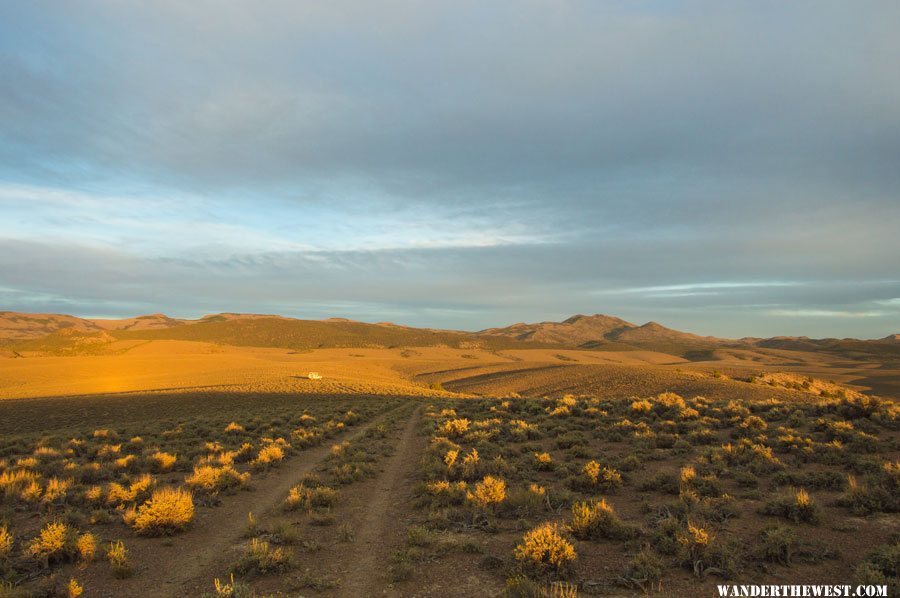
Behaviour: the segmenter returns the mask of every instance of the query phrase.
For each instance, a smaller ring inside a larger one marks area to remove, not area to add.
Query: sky
[[[434,1],[82,0],[70,2],[0,0],[0,309],[120,318],[154,311],[185,318],[231,310],[309,318],[339,317],[471,330],[523,321],[559,320],[575,313],[607,313],[638,323],[653,320],[681,330],[728,337],[790,335],[875,338],[900,330],[900,2],[763,1],[725,2],[522,0]]]

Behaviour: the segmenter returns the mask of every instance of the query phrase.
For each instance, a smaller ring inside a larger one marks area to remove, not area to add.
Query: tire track
[[[347,555],[347,562],[350,566],[347,576],[336,595],[349,597],[370,596],[382,594],[387,584],[386,574],[392,550],[405,541],[405,528],[398,525],[404,513],[404,508],[412,497],[413,485],[408,478],[415,474],[424,441],[418,434],[423,409],[420,405],[412,414],[406,424],[399,443],[385,470],[379,478],[372,494],[366,498],[366,510],[364,518],[356,529],[356,539],[353,550]]]
[[[93,596],[142,596],[153,598],[197,596],[210,591],[213,577],[220,575],[237,556],[238,542],[246,529],[248,512],[262,515],[278,507],[292,486],[305,474],[309,473],[330,454],[330,447],[333,442],[351,441],[362,436],[367,430],[407,404],[401,404],[342,434],[332,437],[327,443],[304,451],[288,460],[283,466],[253,481],[251,490],[227,497],[221,506],[199,511],[189,532],[164,540],[132,537],[125,540],[131,559],[139,569],[134,577],[121,580],[111,578],[104,568],[95,568],[96,573],[85,581]]]

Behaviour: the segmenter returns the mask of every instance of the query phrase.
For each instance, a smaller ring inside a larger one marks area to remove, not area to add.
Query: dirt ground
[[[94,516],[75,494],[61,503],[21,503],[7,492],[0,521],[14,532],[12,561],[0,561],[5,578],[40,595],[55,595],[71,577],[85,588],[83,596],[216,596],[213,579],[228,583],[233,572],[242,595],[409,596],[500,596],[517,573],[512,555],[523,534],[543,520],[566,522],[570,506],[579,500],[607,498],[622,520],[641,527],[640,536],[629,540],[575,541],[579,559],[573,575],[531,577],[537,595],[552,592],[551,580],[572,580],[582,595],[641,595],[642,588],[622,582],[632,560],[652,544],[657,510],[670,509],[679,495],[654,486],[657,475],[674,476],[689,463],[718,476],[715,500],[737,499],[727,518],[710,524],[722,545],[752,545],[778,519],[759,514],[770,500],[819,473],[830,485],[810,487],[824,523],[815,526],[789,523],[799,545],[825,547],[814,559],[745,565],[737,579],[773,583],[819,583],[851,580],[871,550],[894,542],[900,529],[895,511],[856,513],[843,506],[849,474],[870,488],[900,455],[892,399],[885,399],[875,420],[840,419],[864,387],[867,368],[855,362],[771,355],[769,361],[692,362],[650,351],[602,352],[538,349],[494,352],[445,348],[284,350],[228,347],[184,341],[153,341],[129,345],[113,355],[0,359],[0,475],[37,467],[49,492],[52,477],[65,478],[72,446],[120,444],[138,457],[139,468],[112,472],[102,479],[126,484],[142,474],[153,444],[178,455],[180,469],[157,475],[157,485],[182,485],[191,469],[221,454],[230,446],[220,430],[230,421],[248,424],[247,437],[257,448],[297,426],[307,412],[318,414],[317,426],[359,411],[362,420],[346,428],[340,423],[318,444],[293,450],[278,467],[254,472],[248,487],[197,499],[196,513],[187,530],[161,537],[137,536],[122,523],[122,508],[110,509],[114,522],[92,523]],[[66,557],[44,569],[23,556],[43,525],[61,518],[107,542],[124,539],[134,569],[129,577],[117,578],[102,555],[89,564]],[[440,478],[467,480],[469,491],[491,472],[506,479],[517,501],[530,483],[547,488],[546,507],[478,514],[467,502],[431,508],[423,485]],[[745,437],[776,448],[790,483],[766,473],[749,482],[743,470],[711,467],[708,456]],[[476,477],[435,476],[446,456],[433,453],[439,428],[458,411],[474,428],[448,442],[459,442],[459,458],[477,448],[482,464]],[[716,575],[696,576],[666,556],[663,581],[646,589],[665,596],[713,595]],[[588,492],[570,484],[589,458],[624,469],[624,485],[611,492]],[[703,416],[647,415],[632,403],[676,392]],[[288,496],[303,485],[335,491],[337,498],[325,507],[286,508]],[[289,565],[245,564],[252,541],[289,556]],[[825,451],[843,451],[826,464],[814,456],[801,459],[783,444],[800,439]],[[509,437],[507,427],[520,421],[540,431],[527,439]],[[769,429],[751,437],[741,425],[757,425],[749,414],[763,415]],[[845,387],[803,382],[808,374],[850,383]],[[553,469],[535,468],[532,455],[543,452],[553,461]],[[752,375],[778,371],[777,384],[752,382]],[[193,435],[167,449],[165,443],[183,428]],[[97,431],[106,429],[119,441],[104,442]],[[54,450],[64,462],[41,464]],[[305,379],[307,371],[320,371],[323,380]],[[701,443],[691,440],[711,425]],[[76,478],[77,493],[90,487]]]
[[[900,365],[814,353],[768,350],[764,353],[734,350],[715,361],[692,361],[653,351],[592,351],[557,349],[493,351],[439,347],[348,349],[322,349],[300,352],[281,349],[224,346],[202,342],[157,340],[153,341],[118,341],[110,354],[63,357],[0,357],[0,399],[101,395],[147,391],[190,392],[222,392],[407,395],[440,396],[431,386],[439,384],[456,393],[491,395],[514,393],[530,396],[607,392],[635,394],[681,388],[716,387],[708,379],[697,385],[696,380],[722,374],[739,378],[770,371],[791,372],[839,382],[847,387],[900,398]],[[304,377],[309,370],[321,373],[323,380],[309,380]]]

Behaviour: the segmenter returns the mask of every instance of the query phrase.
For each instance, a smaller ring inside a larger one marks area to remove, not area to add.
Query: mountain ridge
[[[462,347],[509,348],[546,347],[617,350],[644,349],[685,356],[725,347],[749,347],[811,351],[838,350],[900,352],[900,333],[870,340],[848,339],[813,339],[806,337],[779,336],[767,338],[747,337],[735,340],[694,334],[673,329],[653,321],[638,325],[620,318],[604,314],[576,314],[559,322],[516,323],[505,327],[490,328],[474,332],[411,327],[388,322],[369,323],[343,318],[308,320],[269,314],[246,314],[231,312],[209,314],[195,320],[174,318],[158,313],[120,319],[81,318],[64,314],[31,314],[22,312],[0,311],[0,342],[7,346],[25,343],[26,350],[39,350],[42,338],[55,348],[59,343],[119,340],[193,340],[226,344],[296,348],[312,348],[338,346],[427,346],[439,344]]]

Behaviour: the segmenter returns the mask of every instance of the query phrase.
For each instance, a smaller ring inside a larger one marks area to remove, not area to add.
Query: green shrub
[[[649,547],[644,547],[635,557],[630,560],[622,576],[624,581],[630,585],[638,587],[642,592],[647,593],[660,589],[662,577],[666,569],[666,565],[659,556],[652,551]]]
[[[578,502],[572,505],[572,519],[566,529],[574,536],[579,539],[591,540],[608,539],[623,540],[632,538],[640,534],[637,527],[623,523],[613,508],[604,498],[599,501]]]
[[[773,500],[766,503],[760,511],[763,514],[782,517],[798,523],[818,524],[820,520],[820,511],[818,506],[805,490],[801,489],[793,493]]]
[[[286,570],[291,566],[292,550],[282,547],[274,547],[265,541],[253,537],[248,544],[242,556],[235,567],[236,571],[242,573],[260,573],[281,572]]]
[[[892,544],[884,545],[869,555],[865,561],[856,567],[854,578],[856,583],[862,585],[888,585],[888,595],[893,596],[900,595],[900,541]]]

